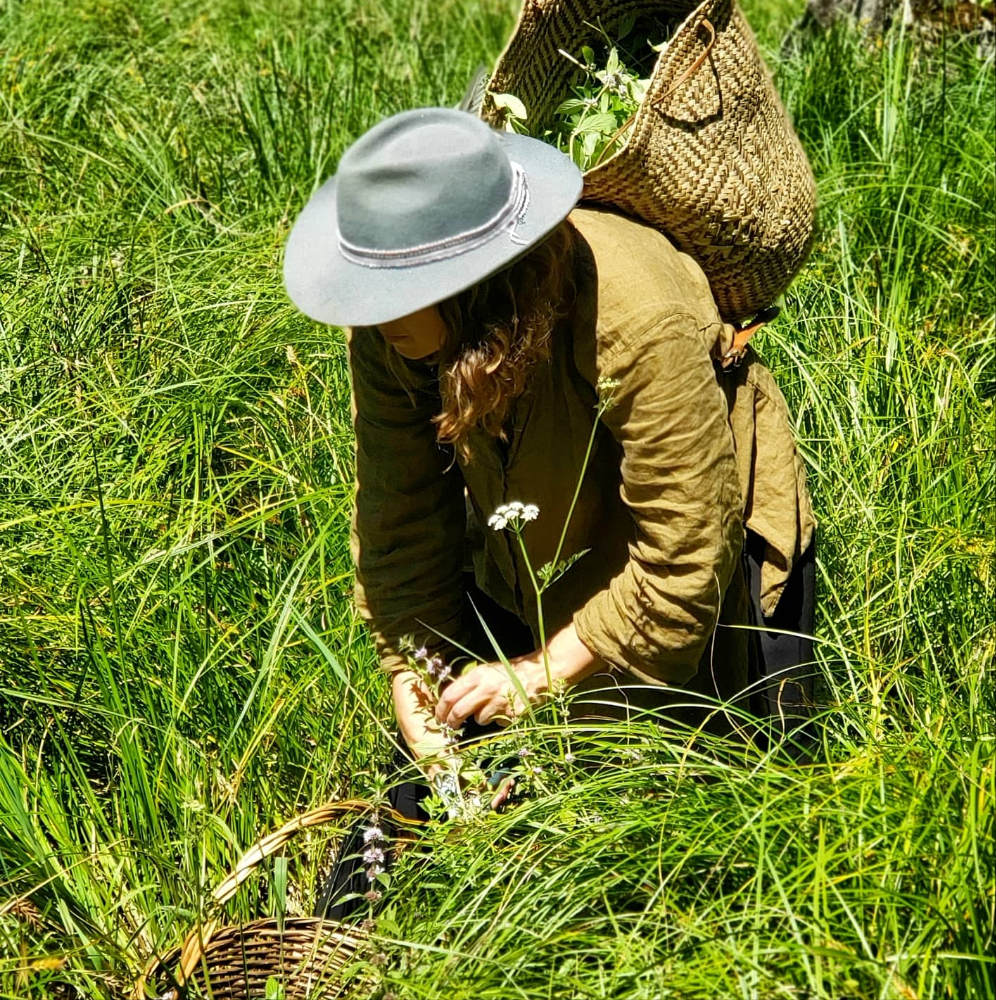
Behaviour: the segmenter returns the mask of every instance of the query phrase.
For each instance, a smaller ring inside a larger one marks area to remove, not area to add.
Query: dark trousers
[[[759,741],[783,741],[794,757],[806,756],[815,738],[810,724],[814,702],[814,679],[813,634],[815,599],[815,557],[813,544],[796,563],[773,615],[767,618],[761,610],[759,596],[764,540],[752,532],[748,532],[743,561],[751,597],[753,630],[750,656],[751,706],[760,723]],[[364,822],[355,824],[345,835],[332,871],[319,892],[315,915],[336,920],[346,920],[364,905],[363,896],[371,887],[362,858]],[[477,589],[472,577],[467,577],[465,591],[509,658],[531,651],[534,644],[528,627]],[[413,780],[394,785],[388,793],[389,806],[408,818],[429,819],[421,804],[430,792],[425,782]],[[391,768],[395,776],[410,767],[411,754],[399,733]],[[494,727],[480,727],[470,718],[464,727],[466,738],[484,734]],[[482,629],[473,648],[483,656],[490,655],[490,645]],[[390,838],[390,824],[382,819],[380,826]],[[478,620],[472,610],[470,620]]]
[[[374,887],[367,877],[367,867],[362,857],[365,846],[363,836],[371,821],[364,819],[353,824],[347,831],[341,843],[331,872],[319,891],[315,912],[317,916],[333,920],[346,920],[364,906],[363,895]],[[387,797],[390,807],[407,818],[428,821],[430,817],[423,807],[423,801],[432,793],[426,781],[413,779],[396,783],[388,790]],[[389,770],[390,776],[396,777],[412,769],[413,756],[400,732],[395,736],[397,744]],[[463,728],[464,740],[470,740],[497,730],[497,725],[480,726],[472,719],[468,719]],[[395,826],[387,816],[381,815],[378,824],[390,842],[394,840]],[[389,846],[386,853],[386,869],[393,863],[393,853]],[[506,762],[493,767],[508,767],[512,762]]]
[[[348,829],[339,845],[332,869],[323,885],[319,888],[315,911],[316,916],[343,922],[365,906],[364,894],[377,886],[367,878],[367,866],[362,857],[365,847],[363,835],[372,822],[363,820],[356,822]],[[411,819],[429,819],[420,803],[429,795],[429,787],[425,782],[412,780],[396,784],[388,791],[388,804],[399,813]],[[391,763],[391,771],[396,775],[411,767],[411,755],[403,739],[398,733],[398,745]],[[378,823],[391,843],[396,832],[391,822],[382,816]],[[393,859],[390,845],[387,850],[387,868]]]
[[[789,750],[798,756],[809,749],[816,736],[810,721],[815,709],[815,663],[813,637],[815,610],[815,540],[796,562],[778,604],[770,617],[763,615],[759,597],[761,568],[766,542],[758,535],[748,530],[744,557],[753,614],[750,657],[751,709],[762,723],[763,739],[785,740]]]

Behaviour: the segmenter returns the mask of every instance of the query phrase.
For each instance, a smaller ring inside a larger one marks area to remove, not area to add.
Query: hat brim
[[[369,267],[349,261],[339,252],[335,175],[323,184],[306,205],[292,229],[285,248],[284,279],[289,296],[300,310],[317,321],[336,326],[377,326],[451,297],[503,268],[538,242],[569,214],[581,196],[582,173],[569,157],[544,142],[517,134],[498,132],[510,158],[523,167],[529,192],[529,206],[515,230],[515,243],[505,230],[481,246],[445,260],[400,267]]]

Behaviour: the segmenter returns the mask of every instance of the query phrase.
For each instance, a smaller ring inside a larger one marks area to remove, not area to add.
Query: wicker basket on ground
[[[136,985],[134,998],[170,1000],[199,996],[220,1000],[262,1000],[275,990],[281,1000],[329,1000],[350,995],[367,996],[371,986],[354,961],[369,943],[369,934],[356,927],[314,917],[263,918],[240,924],[223,926],[218,916],[213,916],[191,931],[181,946],[152,962]],[[214,891],[212,900],[215,913],[232,898],[241,885],[265,859],[279,852],[294,836],[303,830],[374,812],[369,802],[349,800],[323,806],[293,819],[259,841],[240,860],[231,874]],[[392,819],[401,828],[415,823],[390,809],[380,808],[378,814]]]
[[[636,17],[667,43],[658,56],[645,97],[635,115],[631,133],[585,175],[583,200],[612,205],[661,229],[703,267],[724,318],[736,322],[759,313],[781,294],[807,258],[815,228],[816,194],[812,171],[764,64],[751,31],[734,0],[544,0],[525,0],[517,25],[488,85],[489,94],[512,93],[525,103],[532,134],[553,124],[553,112],[568,95],[577,66],[561,54],[561,49],[577,57],[583,45],[595,47]],[[483,118],[499,126],[505,113],[487,96],[480,111]]]

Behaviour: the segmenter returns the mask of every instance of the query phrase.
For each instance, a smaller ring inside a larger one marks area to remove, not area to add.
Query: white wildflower
[[[617,93],[619,93],[624,90],[625,79],[622,73],[618,71],[599,73],[598,77],[605,87]]]
[[[372,825],[363,831],[363,840],[365,844],[369,844],[374,841],[384,841],[386,839],[381,828],[375,825]]]
[[[450,746],[456,744],[459,740],[462,734],[461,730],[453,728],[443,722],[440,726],[440,732],[446,745]]]
[[[368,846],[362,854],[364,862],[370,864],[383,862],[385,858],[385,854],[383,848],[375,846]]]
[[[534,504],[525,504],[519,501],[511,501],[510,503],[500,505],[488,519],[487,525],[494,530],[499,531],[519,521],[527,522],[535,520],[539,514],[539,508]]]

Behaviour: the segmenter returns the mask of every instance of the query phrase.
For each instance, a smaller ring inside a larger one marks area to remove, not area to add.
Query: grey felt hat
[[[426,108],[403,112],[383,120],[358,139],[342,156],[337,173],[323,184],[301,212],[287,241],[283,275],[290,298],[305,314],[321,322],[343,326],[370,326],[396,319],[454,295],[506,266],[546,235],[571,212],[581,193],[582,173],[567,156],[543,142],[517,134],[499,132],[468,112],[441,108]]]

